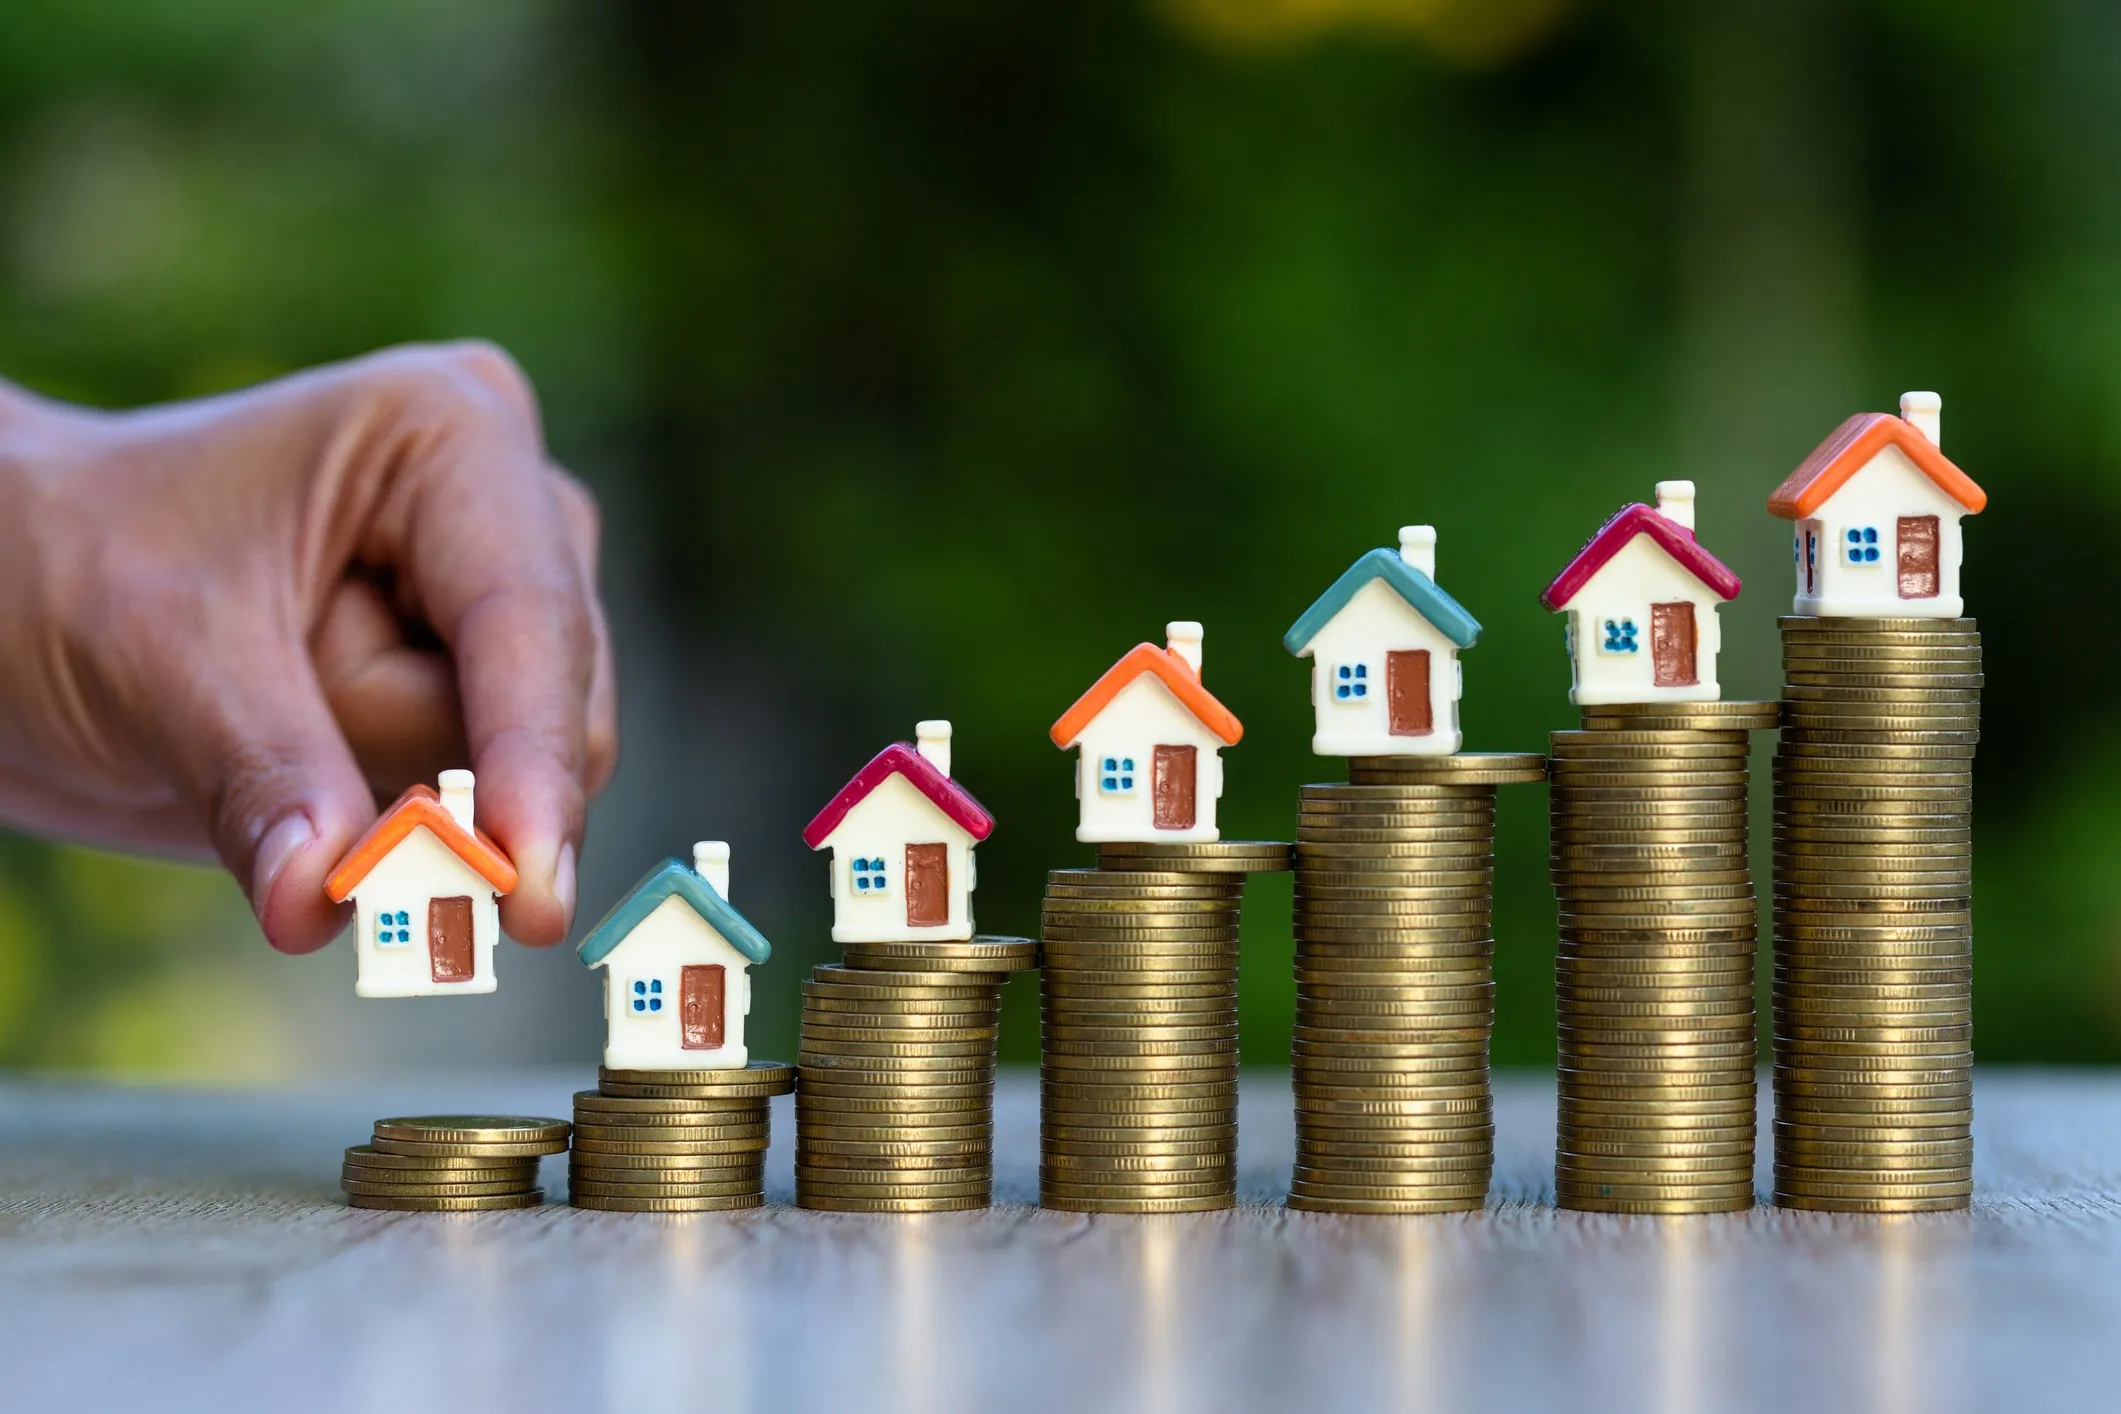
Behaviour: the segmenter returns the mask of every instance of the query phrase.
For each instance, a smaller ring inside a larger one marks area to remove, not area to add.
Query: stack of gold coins
[[[599,1089],[576,1093],[574,1139],[570,1160],[569,1202],[579,1208],[626,1212],[696,1212],[747,1209],[763,1205],[763,1163],[770,1140],[770,1099],[794,1088],[794,1068],[782,1062],[754,1061],[742,1068],[687,1070],[599,1069]]]
[[[1978,733],[1982,649],[1972,619],[1788,618],[1781,619],[1786,680],[1783,733],[1775,767],[1775,1201],[1782,1206],[1860,1212],[1964,1209],[1972,1193],[1971,769]]]
[[[462,1115],[384,1118],[375,1122],[372,1143],[346,1149],[341,1181],[352,1207],[409,1211],[483,1211],[536,1206],[544,1197],[537,1180],[540,1158],[567,1149],[569,1128],[566,1121],[533,1117]]]
[[[1054,870],[1049,876],[1043,923],[1040,1203],[1049,1208],[1083,1212],[1188,1212],[1231,1207],[1236,1199],[1239,915],[1245,874],[1289,869],[1292,851],[1286,843],[1212,842],[1189,844],[1101,844],[1098,870]]]
[[[1037,965],[1037,945],[1028,939],[977,937],[968,941],[847,944],[847,965],[820,965],[805,983],[798,1099],[797,1203],[801,1207],[833,1211],[916,1213],[984,1208],[992,1202],[993,1091],[1001,989],[1012,973]]]
[[[1292,1047],[1298,1148],[1288,1206],[1305,1211],[1408,1214],[1478,1209],[1484,1204],[1493,1167],[1493,1122],[1488,1049],[1493,1020],[1493,857],[1496,793],[1501,784],[1544,780],[1544,761],[1538,754],[1464,753],[1442,756],[1350,759],[1350,783],[1303,786],[1296,852],[1296,1015]]]
[[[1556,1187],[1563,1208],[1622,1213],[1698,1213],[1752,1207],[1757,1094],[1755,1001],[1756,899],[1747,859],[1748,733],[1776,725],[1774,703],[1690,702],[1585,706],[1582,730],[1552,734],[1551,870],[1561,912],[1556,984],[1559,1053]]]

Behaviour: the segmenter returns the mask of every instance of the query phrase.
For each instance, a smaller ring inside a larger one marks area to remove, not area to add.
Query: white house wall
[[[820,846],[831,851],[831,884],[835,910],[834,941],[843,943],[921,940],[963,940],[974,936],[971,900],[976,880],[972,837],[900,774],[894,773],[854,806]],[[913,927],[906,923],[905,865],[907,844],[945,844],[948,875],[948,921],[944,925]],[[882,893],[858,894],[854,889],[852,863],[856,858],[884,858],[889,887]]]
[[[497,906],[492,886],[423,825],[411,831],[363,879],[351,895],[356,907],[356,994],[363,997],[398,997],[493,992],[497,986],[492,954],[499,935]],[[473,974],[469,981],[445,984],[434,982],[428,944],[429,900],[466,895],[472,899],[473,941]],[[376,942],[376,916],[386,910],[407,912],[411,943],[380,948]]]
[[[1899,447],[1887,445],[1826,500],[1812,518],[1820,527],[1818,594],[1806,596],[1803,575],[1803,535],[1807,520],[1795,523],[1793,543],[1797,588],[1793,612],[1805,616],[1850,617],[1958,617],[1964,612],[1960,578],[1963,549],[1961,518],[1966,508],[1920,471]],[[1939,523],[1939,594],[1927,599],[1903,599],[1898,595],[1898,518],[1935,515]],[[1872,526],[1879,531],[1880,560],[1860,566],[1848,565],[1844,549],[1847,530]]]
[[[1154,675],[1145,673],[1131,681],[1084,730],[1078,739],[1076,786],[1080,809],[1077,839],[1083,842],[1139,841],[1177,843],[1214,841],[1219,838],[1215,812],[1222,789],[1221,742]],[[1155,828],[1151,782],[1155,746],[1195,746],[1197,763],[1195,827],[1187,831]],[[1105,756],[1135,759],[1138,768],[1132,793],[1113,795],[1099,791],[1097,763]]]
[[[736,1069],[748,1064],[746,1024],[750,1006],[749,959],[675,894],[663,901],[598,964],[604,969],[607,1034],[604,1063],[608,1068],[653,1070]],[[682,1043],[681,970],[688,965],[720,965],[725,969],[724,1046],[714,1050],[687,1050]],[[660,980],[664,1005],[662,1011],[638,1016],[629,1009],[634,980]]]
[[[1316,754],[1337,756],[1446,755],[1459,751],[1462,741],[1459,712],[1463,676],[1455,644],[1381,580],[1371,580],[1315,636],[1304,652],[1312,658],[1312,697],[1317,725],[1312,747]],[[1386,663],[1390,651],[1427,650],[1430,654],[1430,717],[1435,729],[1425,736],[1396,736],[1391,732]],[[1366,697],[1344,702],[1333,696],[1338,666],[1365,664],[1370,689]]]
[[[1588,580],[1566,604],[1567,630],[1574,681],[1570,699],[1579,705],[1663,701],[1708,701],[1720,698],[1717,670],[1721,626],[1716,611],[1721,599],[1645,534],[1638,534]],[[1651,605],[1685,601],[1695,606],[1697,684],[1659,687],[1655,684],[1651,634]],[[1603,652],[1604,620],[1632,618],[1637,626],[1638,649],[1633,654]]]

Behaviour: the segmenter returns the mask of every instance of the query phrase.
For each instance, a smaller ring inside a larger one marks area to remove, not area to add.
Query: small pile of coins
[[[829,1211],[911,1213],[971,1210],[992,1203],[993,1101],[1000,993],[1011,974],[1038,965],[1038,947],[1032,940],[981,936],[969,940],[851,943],[844,945],[845,965],[821,964],[805,982],[797,1095],[797,1206]]]
[[[1188,844],[1112,843],[1099,845],[1099,869],[1051,871],[1043,916],[1040,1204],[1069,1212],[1203,1212],[1235,1205],[1237,1148],[1239,916],[1245,875],[1291,868],[1291,848],[1287,843],[1209,842]]]
[[[763,1164],[770,1140],[770,1099],[794,1088],[795,1068],[781,1062],[753,1061],[741,1068],[682,1070],[599,1069],[599,1089],[574,1096],[574,1138],[569,1167],[569,1201],[574,1207],[604,1211],[673,1213],[741,1210],[763,1205]]]
[[[1776,725],[1775,703],[1706,701],[1584,706],[1583,730],[1555,732],[1551,739],[1551,870],[1561,912],[1556,984],[1559,1056],[1556,1185],[1559,1207],[1601,1212],[1685,1214],[1739,1210],[1752,1207],[1757,1101],[1755,991],[1757,903],[1747,858],[1749,733]]]
[[[1982,657],[1973,619],[1788,617],[1781,620],[1785,674],[1784,730],[1775,764],[1775,1202],[1781,1206],[1849,1212],[1904,1212],[1965,1208],[1972,1191],[1971,766],[1978,739]]]
[[[1544,780],[1544,760],[1535,753],[1464,753],[1349,760],[1350,783],[1302,786],[1296,855],[1295,968],[1297,999],[1292,1045],[1298,1152],[1287,1206],[1318,1212],[1413,1214],[1479,1209],[1484,1204],[1492,1174],[1494,1130],[1488,1056],[1494,1009],[1493,856],[1497,789],[1503,784]]]
[[[465,1212],[524,1208],[539,1205],[544,1195],[537,1182],[541,1157],[566,1151],[570,1126],[565,1121],[538,1117],[445,1115],[385,1118],[375,1122],[372,1143],[346,1149],[341,1182],[351,1207],[402,1211]]]

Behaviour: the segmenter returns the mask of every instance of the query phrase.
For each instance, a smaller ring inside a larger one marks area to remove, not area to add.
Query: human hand
[[[501,904],[503,928],[521,942],[550,946],[566,937],[575,902],[575,864],[587,800],[605,784],[616,762],[616,697],[611,650],[594,584],[599,522],[589,493],[546,458],[533,391],[511,360],[490,345],[470,343],[398,348],[220,397],[108,414],[43,401],[0,385],[0,816],[24,827],[123,848],[186,852],[210,847],[247,891],[267,938],[283,952],[313,951],[338,934],[346,914],[324,897],[325,875],[377,813],[375,798],[469,761],[478,776],[479,823],[515,860],[521,883]]]

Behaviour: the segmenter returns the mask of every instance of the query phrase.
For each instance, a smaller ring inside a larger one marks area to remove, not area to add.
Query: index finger
[[[518,941],[543,946],[559,943],[569,930],[575,899],[575,865],[586,809],[586,701],[595,662],[594,614],[562,514],[550,489],[535,424],[482,381],[456,379],[414,412],[415,439],[402,471],[407,495],[402,508],[407,588],[455,659],[477,787],[477,822],[509,853],[519,872],[518,888],[501,903],[503,926]]]

